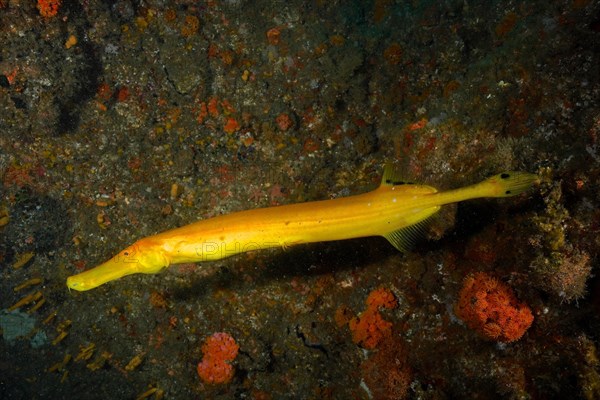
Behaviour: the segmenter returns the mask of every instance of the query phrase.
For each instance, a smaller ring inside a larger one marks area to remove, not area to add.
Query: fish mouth
[[[138,272],[138,262],[126,262],[118,257],[115,257],[110,260],[96,267],[78,274],[68,277],[66,283],[68,288],[78,291],[85,291],[93,289],[106,283],[134,273]]]

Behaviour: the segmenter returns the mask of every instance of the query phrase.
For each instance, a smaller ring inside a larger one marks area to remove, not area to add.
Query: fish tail
[[[537,175],[529,173],[516,171],[507,171],[491,177],[482,182],[482,184],[489,188],[489,197],[509,197],[518,195],[525,192],[531,188],[534,184],[538,184],[540,180]]]

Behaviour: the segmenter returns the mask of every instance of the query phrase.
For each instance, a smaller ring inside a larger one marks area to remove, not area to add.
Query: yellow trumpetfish
[[[402,181],[391,168],[385,167],[381,185],[373,191],[349,197],[241,211],[204,220],[141,239],[101,265],[68,278],[67,285],[70,289],[85,291],[130,274],[143,273],[150,274],[157,273],[172,264],[217,260],[248,251],[306,243],[339,240],[371,236],[383,236],[399,250],[404,251],[422,223],[439,210],[442,205],[481,197],[507,197],[517,195],[529,189],[538,179],[537,175],[521,172],[505,172],[491,177],[477,184],[449,191],[441,192],[430,186],[414,184]]]

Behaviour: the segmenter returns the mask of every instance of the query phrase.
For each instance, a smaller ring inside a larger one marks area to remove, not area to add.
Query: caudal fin
[[[516,171],[507,171],[491,177],[482,182],[484,184],[493,186],[491,191],[493,197],[509,197],[518,195],[530,189],[534,184],[539,183],[539,178],[537,175],[529,173]]]

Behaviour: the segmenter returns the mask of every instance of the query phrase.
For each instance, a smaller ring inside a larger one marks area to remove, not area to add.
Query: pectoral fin
[[[424,214],[429,214],[419,222],[388,233],[383,235],[396,249],[404,253],[410,250],[418,240],[422,238],[425,230],[431,221],[431,217],[439,211],[440,207],[436,205],[436,207],[429,208],[423,211]]]

